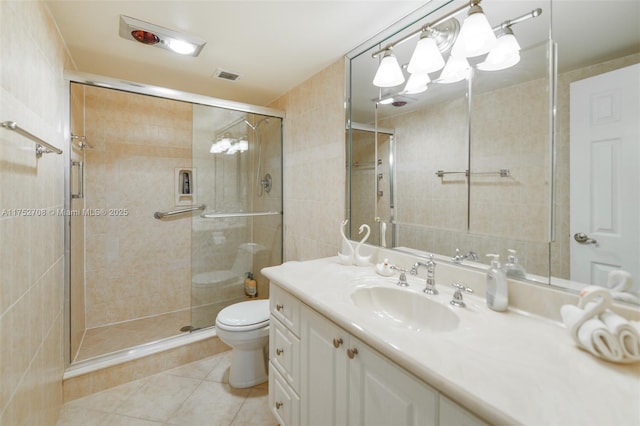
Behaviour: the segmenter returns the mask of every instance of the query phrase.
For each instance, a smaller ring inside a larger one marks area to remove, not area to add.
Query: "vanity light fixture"
[[[384,51],[384,54],[374,78],[373,84],[378,87],[392,87],[400,85],[404,82],[404,76],[401,68],[390,47]]]
[[[238,152],[242,153],[248,150],[248,143],[246,135],[239,139],[235,139],[228,131],[221,136],[216,139],[212,144],[210,148],[210,153],[215,154],[226,154],[230,155],[234,154]]]
[[[438,83],[448,84],[457,82],[468,79],[471,68],[469,63],[465,57],[460,57],[451,55],[448,60],[440,76],[436,81]]]
[[[123,38],[130,40],[137,41],[144,44],[161,48],[183,55],[198,56],[200,52],[206,43],[206,41],[200,38],[168,29],[124,15],[120,15],[119,35]]]
[[[477,65],[477,68],[484,71],[493,71],[502,70],[513,66],[520,61],[520,46],[515,37],[510,27],[507,27],[502,30],[502,34],[498,38],[495,47],[490,51],[485,60]]]
[[[482,9],[479,4],[481,0],[472,0],[468,14],[463,23],[460,32],[451,52],[452,56],[474,57],[488,53],[494,46],[496,42],[496,37]]]
[[[394,87],[404,83],[403,67],[411,74],[404,89],[396,94],[411,94],[424,92],[430,79],[428,74],[442,69],[440,76],[433,82],[446,84],[457,82],[468,78],[471,67],[466,58],[488,54],[483,61],[476,65],[481,71],[493,71],[502,70],[516,65],[520,60],[520,47],[510,26],[541,15],[542,9],[538,8],[517,18],[505,21],[496,27],[491,28],[480,5],[481,0],[469,0],[471,1],[449,12],[442,17],[416,30],[372,53],[373,58],[383,55],[373,81],[376,87]],[[420,34],[419,40],[407,66],[400,67],[395,56],[392,52],[392,48],[409,40]],[[468,15],[461,28],[459,22],[453,16],[468,8]],[[449,59],[445,62],[442,54],[451,49]],[[426,77],[427,83],[422,83]],[[379,99],[377,103],[384,104]]]
[[[404,94],[414,94],[421,93],[427,90],[427,84],[431,81],[428,73],[412,73],[409,78],[402,92]]]
[[[427,30],[422,32],[419,40],[413,53],[407,68],[408,72],[412,74],[421,74],[434,72],[444,68],[445,62],[435,39],[430,36],[431,30]]]

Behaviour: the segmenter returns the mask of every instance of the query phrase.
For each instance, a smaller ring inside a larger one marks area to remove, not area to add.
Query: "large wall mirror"
[[[611,286],[606,277],[613,268],[630,271],[636,283],[616,287],[619,299],[636,303],[640,277],[640,221],[638,177],[622,167],[639,170],[638,121],[630,124],[634,146],[624,152],[617,142],[594,144],[598,147],[577,147],[578,129],[584,128],[571,101],[586,105],[594,94],[579,95],[578,81],[620,70],[640,81],[640,72],[628,67],[640,63],[640,4],[636,1],[593,1],[587,2],[560,0],[518,1],[482,1],[480,5],[496,36],[513,35],[521,50],[502,55],[509,60],[501,64],[485,54],[467,58],[469,68],[460,75],[444,73],[452,60],[451,49],[469,10],[469,2],[449,1],[430,3],[349,55],[347,149],[348,214],[353,239],[358,239],[358,227],[365,222],[372,228],[370,243],[399,249],[435,253],[442,259],[473,267],[488,263],[487,253],[499,253],[503,262],[515,255],[525,269],[527,280],[577,290],[585,283]],[[430,82],[413,86],[408,68],[420,37],[434,39],[446,64],[444,69],[428,72]],[[384,57],[394,55],[405,80],[390,87],[372,84]],[[617,111],[612,97],[602,97],[586,111],[600,110],[605,120]],[[594,167],[586,178],[571,176],[585,160]],[[624,235],[626,242],[607,242],[612,235]],[[578,206],[576,199],[591,198],[591,205]],[[593,152],[576,160],[574,152]],[[572,194],[577,188],[590,196]],[[588,181],[601,182],[590,189]]]

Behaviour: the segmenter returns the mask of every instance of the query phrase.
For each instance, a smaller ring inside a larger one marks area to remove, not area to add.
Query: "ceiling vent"
[[[239,74],[223,70],[219,68],[214,72],[214,77],[231,81],[235,81],[239,79],[240,75]]]

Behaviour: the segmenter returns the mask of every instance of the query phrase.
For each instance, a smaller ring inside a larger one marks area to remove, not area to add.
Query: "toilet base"
[[[267,358],[263,347],[252,350],[246,350],[235,348],[232,349],[232,357],[229,375],[229,385],[235,388],[245,388],[254,386],[268,381],[267,366]]]

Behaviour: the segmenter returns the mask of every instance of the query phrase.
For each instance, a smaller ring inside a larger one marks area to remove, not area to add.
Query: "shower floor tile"
[[[228,373],[230,362],[230,350],[208,358],[75,400],[68,402],[63,406],[56,426],[87,425],[159,425],[192,426],[197,425],[234,426],[247,425],[274,426],[278,424],[271,414],[268,404],[268,383],[244,389],[233,389],[228,384]]]
[[[135,346],[175,336],[181,334],[180,327],[191,324],[191,314],[189,309],[159,315],[95,328],[87,329],[74,361],[83,361],[101,355],[129,348]]]

